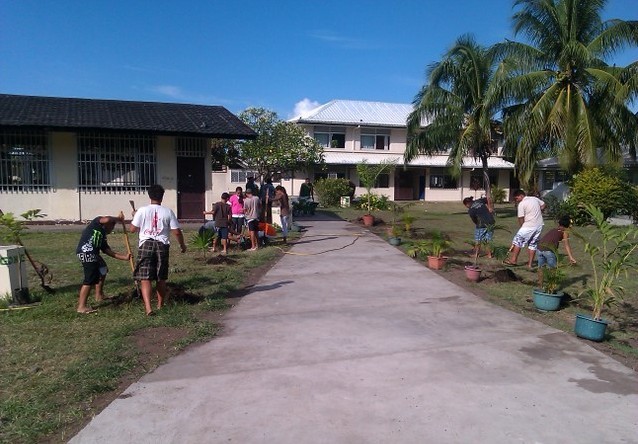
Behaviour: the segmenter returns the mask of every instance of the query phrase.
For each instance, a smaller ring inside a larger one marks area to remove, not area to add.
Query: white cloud
[[[167,85],[159,85],[151,88],[156,92],[174,99],[181,99],[186,98],[181,88],[177,86]]]
[[[359,50],[371,50],[384,48],[383,46],[377,42],[368,41],[363,39],[349,37],[338,34],[328,30],[318,30],[309,32],[309,36],[336,47],[344,49]]]
[[[295,104],[293,114],[288,118],[301,117],[305,117],[308,112],[320,106],[320,102],[313,101],[307,98],[305,98]]]

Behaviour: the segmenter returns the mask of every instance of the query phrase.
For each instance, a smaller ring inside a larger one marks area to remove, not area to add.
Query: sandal
[[[82,311],[77,311],[78,314],[84,314],[84,315],[88,314],[92,314],[97,313],[98,309],[88,308]]]
[[[513,263],[508,260],[504,260],[503,263],[504,265],[509,266],[517,266],[517,264]]]

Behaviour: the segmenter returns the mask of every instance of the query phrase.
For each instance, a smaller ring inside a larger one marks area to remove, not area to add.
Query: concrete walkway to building
[[[374,235],[342,220],[300,220],[308,231],[292,248],[229,313],[222,336],[185,351],[137,382],[89,423],[71,442],[76,443],[401,443],[638,443],[638,376],[631,370],[594,349],[587,342],[491,304],[437,275]]]

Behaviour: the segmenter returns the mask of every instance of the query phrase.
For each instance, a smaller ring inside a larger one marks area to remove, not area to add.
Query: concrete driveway
[[[491,304],[449,282],[361,228],[340,220],[301,220],[308,232],[229,313],[223,336],[182,353],[136,383],[90,422],[71,443],[550,443],[638,443],[638,379],[636,373],[589,346],[587,342]]]

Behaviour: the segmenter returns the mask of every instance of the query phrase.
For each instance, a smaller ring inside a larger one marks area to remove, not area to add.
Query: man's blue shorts
[[[475,228],[475,236],[474,238],[475,242],[488,242],[492,240],[493,236],[493,230],[491,230],[487,228]]]

